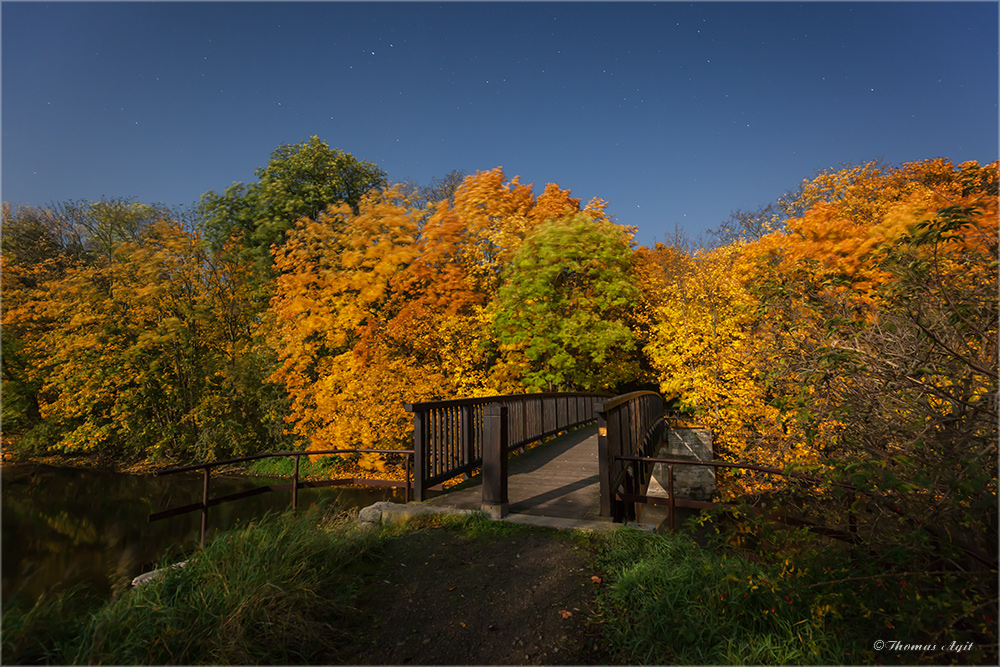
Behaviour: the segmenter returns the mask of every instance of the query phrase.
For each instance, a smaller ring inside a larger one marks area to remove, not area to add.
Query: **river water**
[[[175,548],[178,554],[192,550],[199,541],[201,512],[194,512],[148,524],[147,517],[150,512],[201,501],[203,477],[199,472],[158,477],[32,464],[4,464],[0,473],[0,492],[2,496],[2,606],[15,601],[29,605],[46,591],[55,591],[80,583],[104,596],[143,572],[152,570],[166,552]],[[291,504],[291,491],[268,493],[213,507],[209,511],[209,534],[240,525],[271,510],[286,510]],[[318,502],[331,502],[345,508],[366,506],[380,500],[403,501],[402,489],[332,487],[298,490],[300,510]],[[212,476],[210,493],[213,497],[275,482],[273,478]]]

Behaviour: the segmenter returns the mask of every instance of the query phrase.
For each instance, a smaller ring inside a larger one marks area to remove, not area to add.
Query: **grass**
[[[657,535],[622,529],[611,534],[599,557],[603,568],[608,572],[610,583],[599,601],[612,645],[618,648],[618,657],[627,663],[656,664],[837,664],[844,652],[838,640],[826,632],[819,632],[808,610],[792,609],[767,587],[768,572],[759,564],[706,551],[685,536]]]
[[[100,605],[102,601],[90,595],[84,587],[80,586],[61,592],[53,597],[43,597],[26,611],[16,605],[4,609],[0,637],[0,664],[62,664],[68,661],[65,656],[74,654],[79,643],[79,638],[86,627],[89,612]]]
[[[355,613],[350,603],[359,584],[358,563],[377,550],[378,534],[356,529],[344,519],[330,518],[318,510],[302,514],[269,515],[245,529],[222,533],[203,550],[192,556],[184,568],[170,568],[159,580],[125,593],[86,614],[71,615],[71,622],[63,620],[63,608],[70,606],[72,595],[37,605],[25,614],[16,609],[3,613],[3,664],[57,663],[62,664],[245,664],[250,663],[295,664],[332,661]]]
[[[600,618],[617,663],[641,664],[997,664],[996,572],[948,572],[918,567],[901,556],[889,564],[847,548],[837,548],[805,530],[773,530],[760,526],[754,551],[732,548],[722,539],[706,550],[684,535],[655,535],[627,529],[611,533],[596,557],[608,583],[596,600]],[[891,640],[937,648],[892,650]],[[945,648],[952,642],[973,646],[960,653]]]
[[[580,542],[592,550],[595,569],[602,574],[591,622],[600,629],[613,662],[623,664],[997,664],[996,572],[949,572],[923,568],[900,552],[889,565],[845,548],[835,548],[805,530],[779,531],[753,525],[753,545],[733,547],[733,531],[722,531],[708,549],[683,534],[657,535],[628,529],[577,537],[488,519],[482,513],[460,518],[420,518],[406,526],[373,531],[357,529],[351,518],[318,507],[306,513],[270,515],[244,528],[223,533],[190,558],[186,567],[169,569],[161,579],[103,602],[78,590],[41,601],[29,610],[5,609],[2,622],[2,664],[270,664],[337,663],[338,651],[364,623],[352,603],[386,539],[431,526],[459,530],[466,539],[485,539],[528,531]],[[876,640],[939,646],[932,650],[875,650]],[[946,650],[950,642],[973,647],[962,652]]]
[[[299,463],[299,472],[300,478],[316,477],[325,478],[339,472],[344,464],[344,459],[339,456],[328,456],[320,457],[313,461],[307,456],[302,456]],[[247,465],[247,470],[252,474],[261,476],[290,477],[294,474],[294,457],[271,457],[254,460]]]

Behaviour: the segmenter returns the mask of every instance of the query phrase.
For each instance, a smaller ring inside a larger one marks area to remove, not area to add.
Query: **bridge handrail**
[[[420,402],[403,405],[405,410],[413,414],[414,434],[414,496],[417,501],[424,500],[429,487],[464,473],[468,474],[483,464],[483,448],[486,441],[485,424],[485,410],[492,405],[506,408],[507,452],[559,432],[596,419],[594,401],[607,398],[608,394],[573,392],[504,395]]]
[[[452,399],[445,399],[404,404],[404,410],[408,412],[425,411],[436,408],[442,407],[489,404],[508,400],[530,398],[528,399],[563,397],[606,397],[608,394],[579,392],[540,392],[538,393],[497,395],[493,396]]]
[[[203,493],[201,502],[170,508],[149,514],[146,520],[150,523],[193,511],[202,511],[200,542],[204,546],[207,529],[209,507],[264,493],[292,489],[291,508],[298,509],[298,488],[311,488],[351,484],[356,485],[388,486],[405,488],[404,502],[408,503],[411,495],[411,472],[414,450],[366,448],[339,448],[321,450],[270,452],[158,470],[154,472],[154,476],[163,476],[177,473],[201,470],[203,474]],[[349,477],[318,481],[299,481],[299,465],[301,456],[344,454],[354,453],[400,454],[405,456],[405,477],[403,481]],[[212,468],[266,458],[293,456],[295,460],[292,482],[287,484],[258,486],[243,491],[214,498],[209,498],[210,477]]]
[[[598,413],[598,445],[601,516],[611,516],[614,521],[623,521],[630,508],[613,501],[623,485],[625,494],[633,494],[638,491],[643,479],[641,463],[624,459],[637,454],[646,455],[652,453],[646,450],[657,441],[657,436],[665,426],[664,420],[665,402],[660,393],[649,391],[638,391],[616,397],[604,403]]]
[[[216,467],[266,458],[283,456],[324,455],[351,453],[412,454],[412,450],[385,449],[346,448],[344,449],[295,451],[270,452],[234,458],[201,463],[172,468],[168,468],[154,471],[153,476],[161,476],[184,472]]]

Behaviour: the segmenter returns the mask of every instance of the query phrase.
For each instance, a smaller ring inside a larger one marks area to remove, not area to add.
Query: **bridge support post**
[[[426,500],[426,490],[424,481],[429,475],[427,468],[427,458],[425,450],[425,434],[424,430],[425,418],[425,412],[414,412],[414,432],[413,439],[414,443],[413,493],[415,501],[420,502]]]
[[[508,436],[508,407],[500,405],[489,405],[484,408],[483,417],[483,486],[482,509],[494,520],[503,519],[509,512],[508,487],[508,464],[507,460]]]
[[[604,410],[604,400],[594,401],[593,410],[596,417],[598,430],[598,457],[600,500],[600,517],[611,517],[611,493],[610,470],[607,430],[607,416]]]

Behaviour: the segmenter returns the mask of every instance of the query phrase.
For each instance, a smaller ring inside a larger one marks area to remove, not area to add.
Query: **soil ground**
[[[335,661],[341,664],[451,664],[474,665],[608,664],[607,648],[600,637],[599,625],[593,624],[593,599],[601,578],[591,567],[593,545],[588,538],[539,529],[506,530],[503,534],[472,536],[451,527],[437,527],[410,531],[390,540],[374,570],[370,572],[355,605],[366,623],[350,634],[354,640]]]

